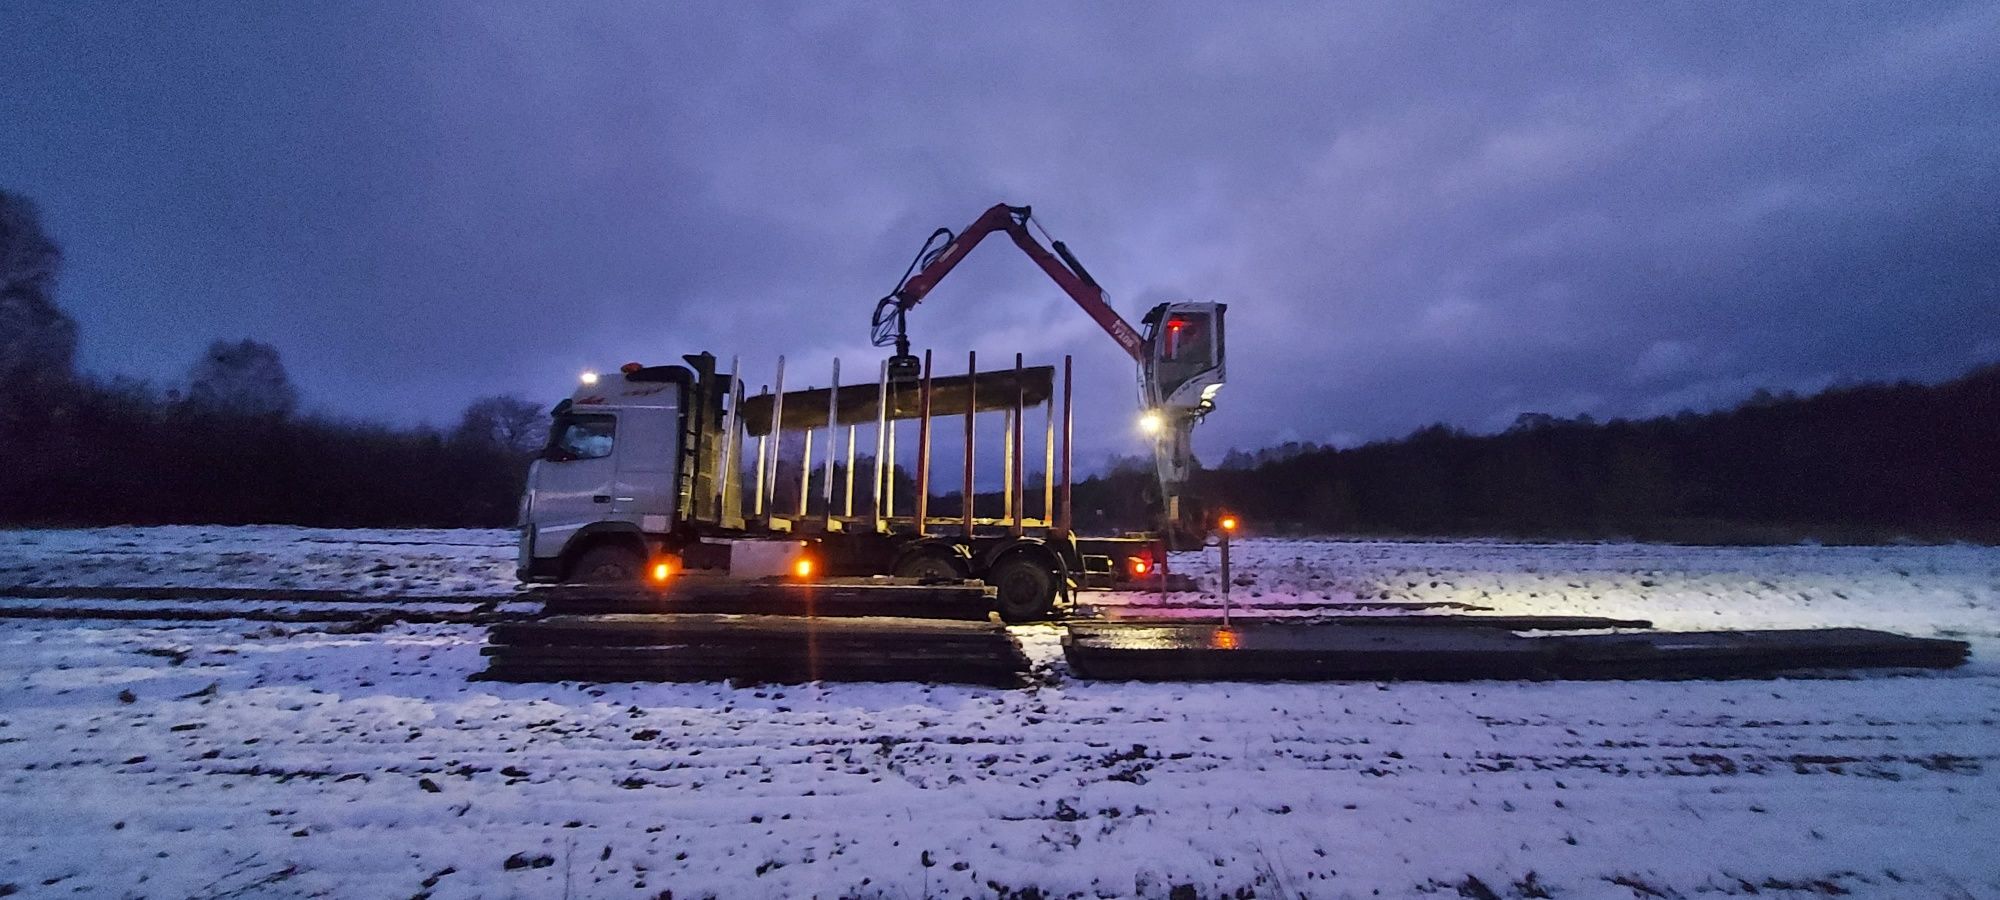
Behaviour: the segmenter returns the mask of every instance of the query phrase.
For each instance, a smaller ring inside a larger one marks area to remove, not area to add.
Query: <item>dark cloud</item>
[[[1755,386],[1804,388],[1855,377],[1943,377],[2000,354],[2000,119],[2000,8],[1990,4],[1449,5],[904,7],[731,4],[537,10],[502,5],[12,4],[0,11],[0,184],[37,198],[69,257],[60,299],[79,321],[86,367],[170,379],[215,338],[253,337],[279,346],[310,408],[445,423],[476,394],[560,395],[579,369],[706,348],[741,354],[756,377],[782,352],[818,378],[832,356],[869,369],[866,315],[933,226],[960,227],[993,201],[1032,203],[1134,317],[1156,300],[1195,296],[1231,302],[1232,381],[1201,440],[1211,457],[1230,445],[1395,435],[1432,420],[1498,428],[1524,410],[1630,416],[1737,401]],[[1096,416],[1084,458],[1130,449],[1131,367],[1028,263],[1002,244],[980,250],[913,315],[913,331],[945,356],[1076,353]]]

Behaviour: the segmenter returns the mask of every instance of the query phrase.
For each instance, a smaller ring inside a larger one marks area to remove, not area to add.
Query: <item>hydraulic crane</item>
[[[1104,291],[1062,241],[1052,241],[1053,254],[1030,233],[1031,207],[1000,204],[989,209],[960,233],[941,227],[931,235],[894,290],[879,300],[871,322],[875,346],[895,346],[889,365],[891,380],[908,381],[918,376],[919,361],[911,352],[905,317],[986,235],[1002,230],[1137,363],[1142,429],[1152,438],[1166,524],[1170,532],[1181,526],[1181,495],[1193,467],[1191,429],[1211,411],[1225,376],[1224,303],[1186,301],[1157,304],[1142,318],[1143,336],[1110,306]]]

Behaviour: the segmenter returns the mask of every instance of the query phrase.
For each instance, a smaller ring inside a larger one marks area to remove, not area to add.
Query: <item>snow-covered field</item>
[[[1649,617],[1664,628],[1859,626],[1972,641],[1973,664],[1950,673],[1728,682],[1209,685],[1088,683],[1066,678],[1053,625],[1016,629],[1046,679],[1025,690],[890,685],[500,685],[466,680],[479,666],[480,629],[453,624],[372,630],[262,622],[0,621],[0,895],[103,896],[980,896],[1033,889],[1054,896],[1488,896],[2000,896],[2000,550],[1964,547],[1707,549],[1624,545],[1244,541],[1237,544],[1235,600],[1250,606],[1317,602],[1454,603],[1507,612]],[[351,532],[279,528],[170,528],[0,533],[0,585],[198,585],[355,589],[377,594],[479,595],[512,589],[512,535],[503,531]],[[1146,606],[1157,597],[1099,594],[1099,606]],[[1213,551],[1176,558],[1178,570],[1206,573]]]

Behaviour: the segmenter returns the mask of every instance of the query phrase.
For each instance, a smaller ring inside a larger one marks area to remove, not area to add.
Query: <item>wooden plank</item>
[[[491,658],[520,659],[568,659],[584,662],[602,659],[690,658],[727,662],[750,659],[814,658],[859,661],[878,660],[970,662],[986,659],[1012,659],[1022,657],[1019,647],[1010,641],[1001,640],[983,644],[941,647],[884,644],[835,646],[781,642],[752,644],[660,643],[593,646],[574,644],[523,644],[489,645],[479,652]]]
[[[637,667],[584,670],[542,667],[496,665],[474,676],[475,680],[519,682],[550,682],[571,681],[589,683],[634,682],[726,682],[744,684],[799,684],[815,682],[912,682],[1014,688],[1024,683],[1026,677],[1020,673],[994,673],[972,670],[921,671],[905,668],[871,670],[847,669],[832,671],[815,671],[803,669],[766,669],[755,672],[723,672],[658,665]]]
[[[689,645],[727,647],[816,644],[830,648],[879,647],[972,648],[1008,645],[1014,638],[1002,631],[978,636],[916,631],[852,632],[774,631],[748,628],[725,630],[691,629],[642,625],[597,629],[562,626],[541,628],[534,623],[498,623],[493,627],[489,642],[496,646],[637,647],[661,645]]]
[[[1546,655],[1505,632],[1467,629],[1441,630],[1355,626],[1326,627],[1263,624],[1232,628],[1201,626],[1093,626],[1082,632],[1073,627],[1063,643],[1072,671],[1084,678],[1155,680],[1372,680],[1410,678],[1463,679],[1533,677]]]
[[[471,606],[489,603],[527,602],[580,604],[586,601],[639,606],[669,598],[718,605],[733,599],[771,599],[838,601],[866,600],[945,604],[978,602],[996,595],[995,589],[975,580],[937,583],[904,578],[835,578],[806,582],[778,580],[730,580],[714,576],[687,575],[662,590],[640,586],[596,586],[574,585],[538,587],[512,592],[481,594],[370,594],[347,591],[285,588],[242,588],[222,586],[0,586],[0,597],[47,599],[228,601],[233,600],[286,601],[326,604],[363,604],[393,607],[400,604],[445,603]]]
[[[987,412],[1013,408],[1017,389],[1023,394],[1028,407],[1047,402],[1053,392],[1053,365],[1016,370],[1012,369],[978,373],[975,381],[967,376],[937,376],[932,379],[932,410],[963,411],[974,396],[979,398],[978,412]],[[829,397],[828,388],[784,392],[780,407],[781,429],[825,428]],[[840,425],[876,423],[881,406],[880,387],[875,384],[860,384],[839,388],[836,404],[836,422]],[[766,435],[770,431],[774,394],[766,393],[744,398],[740,414],[751,437]],[[916,390],[908,385],[891,390],[889,418],[900,421],[920,417]]]
[[[582,671],[602,667],[674,666],[690,670],[701,669],[725,673],[752,675],[766,671],[808,667],[815,671],[895,669],[941,671],[1020,672],[1027,668],[1023,656],[997,653],[954,656],[856,656],[833,654],[814,655],[769,653],[750,655],[722,655],[684,652],[675,648],[628,648],[619,652],[598,655],[520,653],[509,647],[509,651],[489,658],[489,666],[544,666]]]
[[[611,614],[582,616],[554,616],[497,625],[490,631],[491,642],[505,644],[532,641],[613,641],[644,637],[683,640],[699,637],[743,636],[753,638],[811,635],[827,639],[856,636],[868,639],[896,639],[914,641],[1008,639],[1004,626],[990,623],[910,618],[815,618],[784,616],[707,614]]]
[[[513,673],[513,680],[562,680],[740,680],[762,682],[840,681],[912,681],[980,683],[1019,682],[1029,668],[1024,658],[1002,656],[950,659],[921,659],[814,657],[798,654],[778,656],[725,656],[682,654],[626,654],[582,659],[532,656],[504,656],[491,659],[487,672],[499,677]]]
[[[392,609],[301,609],[297,610],[134,607],[0,607],[0,619],[216,622],[234,620],[302,624],[338,623],[417,624],[464,624],[481,625],[528,620],[529,615],[519,613],[443,612]]]
[[[1252,606],[1235,604],[1233,608],[1241,615],[1251,615],[1262,610],[1295,611],[1374,611],[1448,609],[1467,611],[1491,611],[1491,607],[1452,601],[1291,601],[1266,602],[1260,601]],[[1148,610],[1222,610],[1222,601],[1218,598],[1211,600],[1194,600],[1107,605],[1092,605],[1098,614],[1108,619],[1128,617],[1143,618]]]
[[[1717,677],[1805,669],[1890,668],[1953,668],[1969,659],[1969,644],[1959,641],[1917,638],[1866,629],[1840,628],[1836,629],[1679,633],[1644,635],[1582,635],[1542,638],[1564,655],[1562,667],[1572,677]]]
[[[505,670],[593,674],[600,672],[671,672],[680,676],[705,676],[711,678],[763,678],[807,676],[806,680],[841,680],[846,676],[903,676],[907,678],[937,678],[942,675],[987,680],[1026,672],[1026,667],[1007,660],[958,664],[928,660],[757,660],[748,663],[731,660],[693,660],[660,655],[656,658],[623,658],[585,662],[539,658],[495,658],[487,669],[498,673]]]
[[[484,677],[503,680],[627,680],[791,682],[810,681],[920,681],[944,683],[1016,684],[1031,666],[1014,638],[999,624],[911,618],[837,618],[704,614],[627,614],[590,616],[557,616],[494,627],[482,652],[490,661]]]
[[[289,601],[336,604],[458,603],[470,605],[493,601],[529,600],[525,593],[493,595],[375,595],[342,590],[212,586],[17,586],[0,587],[0,597],[30,599],[154,600],[190,600],[199,601],[248,600]]]
[[[980,621],[994,609],[996,589],[977,581],[921,583],[911,579],[833,579],[807,583],[778,580],[738,581],[691,575],[659,590],[640,588],[561,588],[537,592],[548,614],[580,614],[640,612],[720,613],[830,617],[885,616]]]
[[[920,618],[944,621],[984,622],[989,618],[994,606],[989,598],[981,598],[976,602],[926,600],[907,597],[816,598],[791,595],[730,597],[667,598],[663,597],[585,598],[551,601],[543,605],[546,613],[553,615],[626,614],[652,613],[667,614],[734,614],[829,618],[881,617]]]
[[[779,578],[748,580],[696,572],[681,575],[662,587],[610,585],[568,585],[537,588],[523,593],[522,599],[543,600],[583,597],[725,597],[756,596],[774,593],[823,596],[860,596],[865,594],[886,596],[945,597],[991,595],[995,589],[977,580],[930,581],[908,578],[876,577],[823,578],[808,582]]]
[[[1964,642],[1914,638],[1858,629],[1783,631],[1626,634],[1530,637],[1484,628],[1417,628],[1379,625],[1254,623],[1231,628],[1202,625],[1072,625],[1062,643],[1073,672],[1084,678],[1160,680],[1446,680],[1544,678],[1658,678],[1763,675],[1793,670],[1862,667],[1951,667],[1963,662],[1970,647]]]
[[[1298,625],[1409,627],[1446,627],[1486,628],[1510,631],[1568,631],[1614,629],[1649,629],[1653,624],[1648,620],[1585,616],[1536,615],[1458,615],[1454,614],[1388,615],[1351,614],[1345,615],[1300,616],[1285,618],[1236,616],[1232,622],[1244,625],[1265,623]],[[1121,616],[1115,619],[1115,625],[1222,625],[1221,617],[1194,616],[1155,617]],[[1087,627],[1086,623],[1077,623],[1078,627]]]

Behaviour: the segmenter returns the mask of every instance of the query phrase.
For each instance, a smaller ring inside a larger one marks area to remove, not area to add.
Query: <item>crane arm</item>
[[[871,325],[876,346],[896,346],[895,354],[887,360],[885,376],[903,384],[918,377],[918,360],[911,354],[906,325],[908,313],[988,235],[1002,230],[1138,364],[1141,400],[1146,409],[1145,426],[1152,434],[1166,522],[1170,531],[1181,528],[1180,494],[1194,467],[1190,430],[1214,406],[1210,398],[1222,384],[1222,303],[1161,303],[1143,320],[1156,331],[1143,337],[1110,306],[1102,289],[1061,241],[1052,241],[1053,254],[1028,230],[1032,209],[999,204],[988,209],[960,234],[941,227],[931,235],[894,290],[878,301]],[[1185,345],[1180,339],[1183,326],[1195,324]]]
[[[1143,366],[1147,361],[1146,340],[1110,306],[1102,290],[1060,242],[1054,243],[1061,259],[1042,246],[1027,228],[1032,208],[996,204],[932,255],[920,256],[916,269],[878,306],[877,323],[880,327],[884,310],[892,307],[896,316],[898,352],[907,354],[901,316],[917,304],[984,238],[995,231],[1005,231],[1016,245],[1133,358]]]

